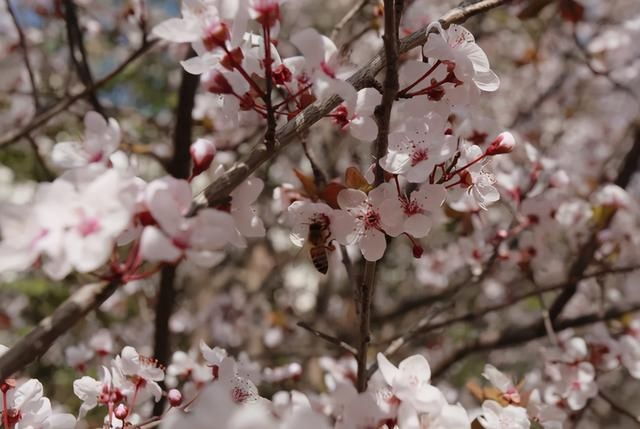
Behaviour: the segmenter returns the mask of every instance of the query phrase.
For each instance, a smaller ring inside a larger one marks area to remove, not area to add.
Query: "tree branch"
[[[410,344],[418,339],[422,335],[432,332],[439,329],[445,328],[457,323],[468,322],[474,322],[489,314],[504,310],[522,301],[532,297],[566,288],[569,285],[577,284],[580,281],[590,278],[599,277],[605,275],[629,273],[640,269],[640,266],[631,266],[599,271],[586,275],[579,279],[571,280],[563,283],[537,287],[533,290],[523,293],[505,302],[475,310],[434,323],[430,323],[434,316],[430,314],[420,319],[413,328],[396,338],[391,340],[382,341],[381,344],[390,343],[384,352],[385,356],[390,357],[396,353],[404,346]],[[369,369],[369,375],[370,377],[377,368],[377,363],[374,363]],[[549,329],[545,326],[545,332]],[[544,322],[545,316],[542,317]]]
[[[43,355],[58,337],[69,331],[73,326],[87,314],[98,307],[110,296],[114,293],[120,283],[114,281],[106,283],[98,283],[82,286],[57,308],[52,315],[44,319],[28,334],[17,342],[13,347],[0,357],[0,380],[6,379]]]
[[[580,278],[590,264],[599,246],[598,233],[609,226],[616,212],[614,211],[608,215],[592,233],[588,241],[582,248],[576,260],[572,265],[569,271],[569,278]],[[635,127],[634,140],[632,147],[626,155],[618,171],[614,184],[622,188],[626,188],[630,182],[633,175],[637,170],[640,159],[640,125]],[[562,291],[556,298],[550,307],[549,312],[549,316],[552,322],[557,319],[565,307],[577,291],[577,284],[573,284]]]
[[[378,161],[387,153],[389,128],[392,107],[399,89],[398,74],[399,40],[398,27],[404,0],[384,0],[384,18],[385,32],[383,36],[385,56],[388,60],[386,66],[384,85],[381,103],[375,109],[375,116],[378,127],[378,132],[376,140],[374,157],[375,161],[375,176],[374,187],[384,183],[384,172]],[[376,261],[365,261],[363,277],[357,297],[356,307],[358,308],[359,324],[359,340],[357,358],[357,378],[356,385],[359,392],[366,390],[368,380],[367,371],[367,362],[368,348],[371,337],[370,329],[371,317],[371,311],[375,282],[376,269],[377,265]]]
[[[74,0],[63,0],[64,4],[66,28],[71,60],[81,81],[86,88],[93,88],[95,87],[91,70],[89,64],[84,42],[83,34],[79,24],[76,5]],[[100,102],[99,101],[95,89],[86,94],[94,110],[105,116],[104,110]]]
[[[535,322],[522,326],[510,327],[506,329],[494,339],[480,340],[464,345],[450,354],[434,367],[432,374],[432,378],[436,378],[440,376],[455,363],[464,358],[472,354],[484,351],[510,347],[531,341],[543,337],[547,335],[543,320],[540,319]],[[561,320],[557,321],[554,325],[555,332],[559,332],[571,328],[575,328],[590,325],[598,322],[616,319],[628,314],[640,311],[640,303],[636,303],[623,308],[614,307],[604,312],[599,312],[585,315],[574,318]]]
[[[173,155],[167,167],[169,174],[176,178],[188,179],[190,171],[190,147],[192,140],[192,130],[193,122],[192,113],[195,102],[195,97],[200,81],[200,76],[191,74],[183,70],[181,83],[178,93],[178,101],[175,114],[176,120],[173,138]],[[161,365],[168,366],[171,355],[171,333],[169,327],[169,323],[174,307],[176,297],[175,280],[177,267],[173,265],[164,265],[161,271],[160,282],[157,296],[155,312],[154,347],[154,356]],[[158,416],[162,414],[166,400],[164,396],[154,405],[154,415]],[[186,59],[190,58],[196,54],[190,50]]]
[[[331,32],[330,37],[334,41],[344,26],[352,20],[371,0],[359,0],[343,17],[334,27]]]

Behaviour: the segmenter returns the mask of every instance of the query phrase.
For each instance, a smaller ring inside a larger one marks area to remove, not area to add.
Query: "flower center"
[[[404,212],[407,216],[411,216],[417,214],[423,213],[423,211],[419,204],[414,200],[411,200],[405,197],[400,197],[401,204]]]
[[[428,149],[426,148],[418,148],[412,152],[411,157],[411,166],[415,166],[421,162],[429,159]]]
[[[363,218],[365,229],[380,229],[380,215],[370,207],[365,214]]]
[[[83,218],[77,227],[79,233],[84,237],[88,236],[99,231],[100,229],[100,222],[98,218],[93,217]]]
[[[117,389],[111,389],[109,385],[104,384],[101,392],[98,398],[98,402],[102,404],[108,405],[110,403],[116,403],[121,401],[124,396],[120,390],[116,388]]]
[[[103,158],[104,154],[100,151],[92,155],[89,159],[89,163],[93,163],[100,162]]]

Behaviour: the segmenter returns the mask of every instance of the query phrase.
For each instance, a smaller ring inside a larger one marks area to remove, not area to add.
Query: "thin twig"
[[[15,27],[17,32],[25,66],[27,70],[32,90],[32,95],[36,111],[40,109],[40,104],[38,90],[36,84],[35,75],[29,58],[26,38],[11,4],[11,0],[6,0],[6,5]]]
[[[273,84],[272,67],[271,44],[271,36],[269,24],[263,24],[263,36],[265,54],[263,63],[265,68],[265,82],[266,88],[264,96],[264,101],[266,106],[267,124],[267,128],[264,140],[265,145],[268,150],[272,150],[275,145],[277,122],[276,124],[275,110],[272,98]]]
[[[296,325],[310,332],[314,335],[336,345],[354,356],[357,356],[357,349],[344,341],[337,338],[328,334],[322,332],[312,327],[304,321],[299,321]]]
[[[464,345],[458,348],[441,360],[438,364],[433,367],[432,374],[432,378],[437,378],[455,363],[472,354],[484,351],[511,347],[543,337],[547,335],[543,320],[539,319],[532,323],[525,325],[508,327],[491,339],[480,339]],[[606,311],[603,316],[600,312],[579,316],[575,318],[558,320],[554,325],[555,332],[560,332],[570,328],[575,328],[585,326],[604,321],[615,319],[640,311],[640,303],[636,303],[625,307],[613,307]]]
[[[343,17],[334,27],[330,35],[330,39],[334,40],[347,23],[348,23],[372,0],[359,0]]]
[[[615,269],[599,271],[585,276],[578,280],[545,286],[539,286],[534,290],[529,291],[515,297],[506,302],[471,311],[459,316],[454,316],[436,323],[428,323],[433,319],[434,315],[430,314],[419,320],[414,326],[405,333],[399,337],[387,340],[381,341],[380,344],[390,344],[384,353],[388,358],[399,351],[401,347],[415,342],[421,335],[445,328],[454,324],[464,322],[474,322],[487,315],[498,312],[511,307],[516,304],[524,300],[547,293],[563,289],[570,285],[586,279],[605,275],[622,274],[640,270],[640,266],[636,266],[624,267]],[[600,312],[600,316],[604,316],[604,312]]]
[[[569,273],[569,278],[580,278],[589,266],[596,252],[600,246],[598,238],[599,232],[607,228],[611,223],[615,214],[614,210],[605,215],[604,219],[600,221],[598,225],[591,234],[586,244],[582,247],[578,256],[570,268]],[[622,188],[626,188],[637,170],[640,159],[640,124],[635,127],[633,144],[619,168],[614,184]],[[573,285],[563,290],[554,301],[550,307],[549,312],[549,316],[552,322],[557,319],[565,307],[577,291],[577,285]]]
[[[29,124],[18,130],[5,136],[0,142],[0,148],[9,145],[18,141],[36,129],[42,126],[54,117],[63,112],[70,106],[79,100],[85,97],[94,91],[108,84],[132,63],[146,52],[157,43],[157,38],[144,44],[134,52],[117,67],[105,76],[99,80],[91,87],[86,87],[79,92],[63,99],[54,105],[44,110],[30,121]]]
[[[42,172],[44,176],[45,180],[50,181],[54,180],[56,176],[48,167],[45,160],[41,154],[37,142],[29,135],[27,135],[26,138],[30,145],[34,154],[34,157],[37,164]]]
[[[629,419],[634,423],[636,427],[640,427],[640,416],[636,415],[630,411],[618,404],[610,397],[601,390],[603,389],[599,389],[598,393],[599,397],[609,404],[613,410]]]
[[[94,82],[84,42],[83,32],[80,27],[77,12],[77,8],[74,0],[63,0],[64,4],[65,18],[70,55],[72,62],[81,81],[86,88],[94,88]],[[104,110],[98,98],[95,90],[92,90],[87,96],[94,110],[105,116]]]

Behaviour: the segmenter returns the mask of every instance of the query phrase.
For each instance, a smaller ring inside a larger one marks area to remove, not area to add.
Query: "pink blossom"
[[[105,165],[109,162],[109,157],[117,150],[121,140],[121,132],[118,122],[112,118],[105,120],[101,114],[90,110],[84,117],[85,132],[82,141],[68,141],[60,142],[55,145],[51,154],[52,160],[55,164],[65,169],[76,168],[94,163]]]
[[[383,255],[386,248],[386,242],[383,221],[381,215],[381,206],[389,197],[389,184],[383,184],[366,194],[362,191],[353,189],[342,190],[338,195],[338,203],[342,210],[335,214],[333,231],[337,241],[343,244],[357,244],[366,260],[373,261],[380,259]],[[387,217],[386,221],[394,222],[388,226],[394,227],[400,220],[400,213],[397,213],[397,218]]]
[[[402,131],[395,131],[389,135],[389,143],[388,154],[380,159],[380,166],[390,173],[406,176],[408,181],[414,183],[423,183],[427,181],[435,166],[443,162],[454,154],[456,137],[445,135],[446,120],[434,112],[426,118],[410,118]]]

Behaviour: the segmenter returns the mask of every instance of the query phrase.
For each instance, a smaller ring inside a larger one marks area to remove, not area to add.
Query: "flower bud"
[[[7,379],[0,383],[0,393],[1,391],[4,395],[5,394],[10,390],[16,387],[16,380],[14,379]]]
[[[254,19],[261,24],[268,27],[273,27],[280,19],[279,0],[260,0],[255,2],[252,7],[252,14]]]
[[[507,132],[503,132],[497,136],[495,140],[490,144],[485,153],[487,156],[491,156],[495,155],[508,153],[512,151],[515,146],[515,139],[511,133]]]
[[[193,161],[192,177],[195,177],[208,169],[216,154],[216,149],[215,145],[211,140],[199,138],[191,145],[190,150],[191,157]]]
[[[413,257],[417,259],[421,258],[421,255],[422,257],[424,251],[423,247],[417,244],[414,244],[412,248]]]
[[[281,85],[292,80],[292,73],[289,68],[287,68],[285,64],[281,64],[273,69],[272,77],[273,75],[274,82]]]
[[[215,48],[224,46],[226,42],[230,37],[228,26],[223,22],[215,22],[207,28],[205,36],[203,37],[202,41],[206,49],[210,51],[215,49]]]
[[[122,403],[121,403],[115,408],[114,412],[114,416],[118,419],[123,420],[128,416],[128,408]]]
[[[233,70],[242,64],[243,58],[244,60],[244,55],[241,49],[238,47],[232,50],[228,53],[224,55],[220,61],[220,64],[224,67],[229,70]]]
[[[217,70],[213,70],[205,79],[204,85],[208,92],[215,94],[233,94],[233,89],[231,85],[228,81],[226,77],[221,72]]]
[[[176,389],[172,389],[167,393],[167,397],[169,402],[172,407],[177,407],[181,405],[182,401],[182,395],[180,391]]]

